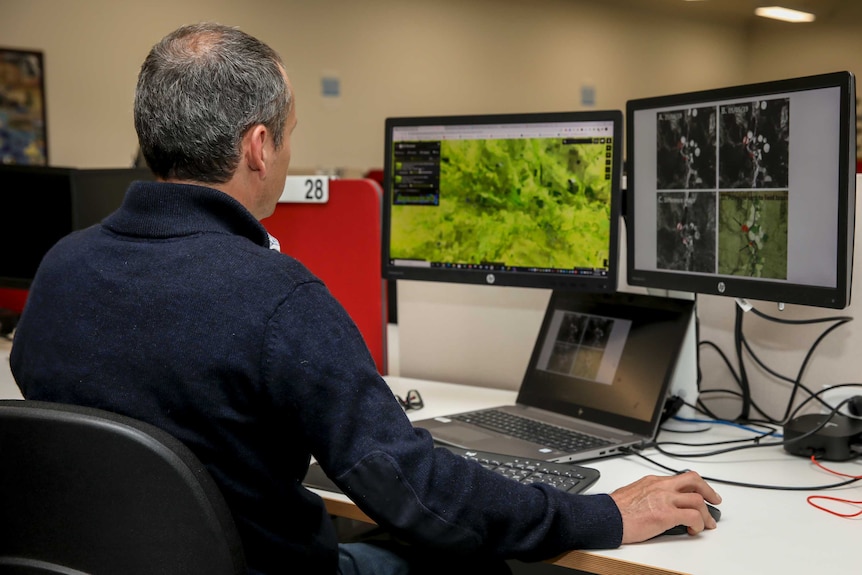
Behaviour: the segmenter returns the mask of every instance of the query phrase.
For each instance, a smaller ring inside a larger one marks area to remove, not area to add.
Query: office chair
[[[247,572],[241,543],[229,510],[213,479],[192,452],[175,438],[154,426],[123,416],[96,409],[28,400],[0,400],[0,573],[14,575],[236,575]]]

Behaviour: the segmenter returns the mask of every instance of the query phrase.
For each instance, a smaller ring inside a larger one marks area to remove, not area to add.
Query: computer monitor
[[[0,288],[28,288],[44,255],[60,238],[77,229],[82,229],[98,222],[117,208],[121,203],[128,185],[135,180],[153,180],[153,175],[146,169],[131,168],[103,169],[83,169],[14,165],[0,165],[0,270]]]
[[[627,276],[630,285],[841,309],[849,305],[852,267],[855,203],[855,83],[851,72],[835,73],[627,101],[626,111],[627,188],[626,192]]]
[[[386,278],[613,293],[617,289],[618,233],[620,206],[622,111],[581,111],[575,112],[429,117],[388,118],[385,123],[383,248],[383,273]]]

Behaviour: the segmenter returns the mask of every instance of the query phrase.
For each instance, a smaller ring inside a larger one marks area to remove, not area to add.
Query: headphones
[[[860,395],[851,397],[847,404],[847,408],[850,414],[858,417],[862,416],[862,396]]]

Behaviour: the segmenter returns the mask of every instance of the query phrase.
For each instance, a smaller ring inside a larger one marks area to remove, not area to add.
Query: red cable
[[[819,495],[812,495],[807,497],[808,503],[818,509],[843,518],[853,518],[862,515],[862,509],[852,513],[844,513],[830,509],[819,504],[815,501],[823,500],[857,506],[862,505],[862,501],[856,501],[829,496]],[[862,478],[862,476],[858,476],[842,473],[828,468],[823,465],[812,455],[811,460],[814,465],[832,474],[844,477],[856,479]]]

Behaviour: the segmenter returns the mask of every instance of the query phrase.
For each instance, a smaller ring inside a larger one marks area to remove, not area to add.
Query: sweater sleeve
[[[618,509],[609,495],[571,495],[544,485],[522,485],[435,446],[427,431],[413,427],[385,381],[381,378],[356,326],[322,284],[310,283],[299,285],[272,316],[267,336],[264,373],[273,405],[295,424],[315,458],[344,492],[370,517],[408,541],[453,551],[478,552],[497,557],[539,561],[573,548],[614,548],[622,542],[622,520]]]

